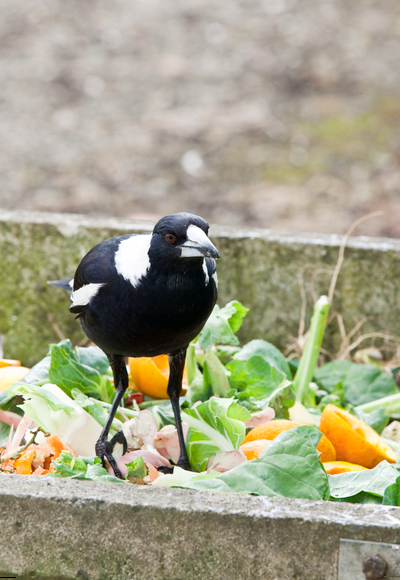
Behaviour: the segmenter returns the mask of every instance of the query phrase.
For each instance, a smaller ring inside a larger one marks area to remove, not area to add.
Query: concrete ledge
[[[97,580],[197,580],[201,578],[213,580],[253,580],[257,578],[280,580],[337,580],[339,538],[391,543],[400,543],[400,509],[391,507],[345,504],[198,492],[175,489],[170,490],[118,484],[60,480],[22,476],[2,476],[0,480],[0,575],[27,579],[54,580],[84,579]]]
[[[27,366],[32,364],[46,354],[48,343],[59,339],[48,317],[52,317],[65,335],[75,340],[84,338],[78,324],[68,312],[69,300],[63,291],[46,285],[46,280],[61,278],[73,273],[82,256],[94,245],[104,239],[128,232],[151,231],[152,224],[145,222],[134,222],[117,219],[98,219],[75,215],[0,210],[0,334],[5,334],[5,357],[20,358]],[[332,269],[336,263],[341,237],[336,236],[280,234],[272,231],[212,226],[211,235],[222,256],[218,264],[218,274],[220,282],[220,304],[236,297],[251,309],[241,332],[241,340],[246,341],[256,337],[266,338],[281,347],[290,342],[289,335],[297,335],[301,302],[298,279],[299,271],[307,265],[323,270]],[[365,328],[370,330],[387,325],[388,330],[400,335],[400,302],[398,295],[400,268],[400,240],[361,238],[351,238],[337,287],[333,308],[343,315],[348,330],[365,315],[373,318]],[[319,294],[328,292],[330,276],[325,272],[315,278],[315,292]],[[332,325],[325,346],[335,348],[338,342],[338,329]],[[305,275],[309,289],[311,272],[308,268]]]

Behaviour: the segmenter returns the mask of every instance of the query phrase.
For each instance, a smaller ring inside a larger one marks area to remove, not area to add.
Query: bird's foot
[[[188,471],[192,471],[189,460],[187,456],[187,454],[181,454],[178,461],[177,466],[178,466]]]
[[[161,465],[156,468],[160,473],[167,474],[172,474],[173,472],[173,467],[169,467],[164,465]]]
[[[121,472],[118,467],[115,459],[112,454],[113,451],[116,444],[119,443],[123,445],[123,454],[125,454],[127,450],[127,442],[125,437],[122,431],[118,431],[112,438],[109,442],[105,437],[100,437],[95,446],[96,455],[101,459],[103,467],[106,468],[107,467],[106,463],[106,459],[113,470],[116,477],[123,479]]]

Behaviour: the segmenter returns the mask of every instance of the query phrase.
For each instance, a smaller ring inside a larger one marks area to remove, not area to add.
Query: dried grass
[[[347,331],[342,314],[335,311],[328,318],[327,327],[336,321],[340,333],[341,341],[337,352],[331,352],[321,347],[321,363],[330,360],[337,360],[352,359],[352,353],[361,347],[377,349],[382,355],[384,362],[384,368],[389,371],[400,366],[400,337],[389,332],[385,324],[373,317],[364,317],[355,323],[351,331]],[[351,226],[342,239],[336,264],[333,270],[317,268],[314,264],[305,264],[300,271],[298,277],[301,301],[298,337],[290,336],[291,341],[284,353],[288,360],[301,357],[308,337],[308,332],[304,333],[307,304],[307,296],[304,277],[307,270],[311,271],[309,291],[314,305],[319,297],[315,289],[315,282],[320,274],[330,274],[331,278],[328,294],[329,301],[332,306],[338,278],[344,261],[344,254],[349,238],[358,225],[372,218],[382,214],[382,212],[373,212],[355,221]],[[363,326],[370,321],[381,323],[383,328],[377,331],[363,332]],[[379,344],[375,343],[379,339]]]

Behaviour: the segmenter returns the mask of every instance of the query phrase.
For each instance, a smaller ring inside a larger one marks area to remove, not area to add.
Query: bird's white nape
[[[215,271],[212,275],[212,279],[213,279],[217,288],[218,288],[218,281],[217,272]]]
[[[115,255],[115,266],[118,273],[135,287],[139,284],[140,280],[146,273],[150,265],[150,260],[148,254],[151,241],[151,234],[145,234],[141,235],[134,235],[122,241],[121,242]]]
[[[93,297],[97,294],[99,290],[104,284],[102,283],[92,283],[83,286],[75,291],[72,292],[71,295],[72,306],[84,306],[88,304]]]

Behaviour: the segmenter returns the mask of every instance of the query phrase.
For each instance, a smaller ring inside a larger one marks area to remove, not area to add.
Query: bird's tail
[[[47,281],[47,284],[57,286],[62,288],[68,291],[72,291],[73,287],[73,282],[74,278],[73,277],[69,277],[61,280],[49,281]]]

